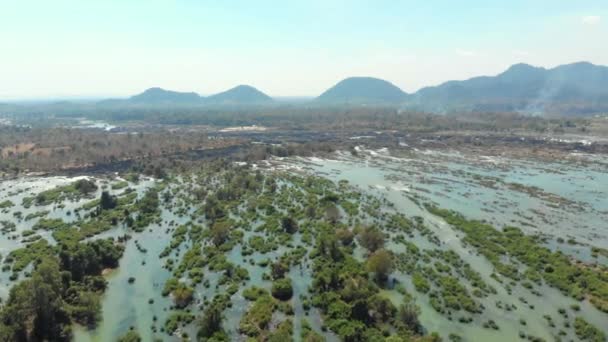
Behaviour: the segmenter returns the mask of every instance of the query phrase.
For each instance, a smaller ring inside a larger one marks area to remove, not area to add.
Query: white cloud
[[[478,53],[476,51],[461,49],[457,49],[456,52],[457,55],[464,57],[474,57],[478,56]]]
[[[589,15],[591,16],[586,16],[582,17],[582,23],[588,25],[596,25],[600,23],[602,17],[594,15]]]

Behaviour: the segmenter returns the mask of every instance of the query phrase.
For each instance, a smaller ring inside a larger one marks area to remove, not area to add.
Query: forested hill
[[[210,96],[205,99],[205,102],[209,104],[253,104],[272,103],[273,99],[269,96],[254,87],[247,85],[240,85],[226,91]]]
[[[317,98],[317,101],[325,103],[345,103],[349,104],[356,103],[399,103],[404,101],[408,95],[390,82],[384,80],[370,77],[351,77],[341,81],[326,91]]]
[[[202,102],[202,97],[197,94],[193,92],[179,92],[162,89],[162,88],[155,87],[145,90],[143,93],[130,97],[128,101],[132,103],[145,103],[150,104],[173,103],[181,103],[196,104]]]
[[[496,76],[487,76],[477,77],[462,81],[450,81],[434,87],[423,88],[408,98],[407,102],[408,106],[435,112],[451,110],[498,111],[515,111],[531,113],[557,112],[566,114],[591,113],[608,111],[608,67],[595,65],[587,62],[580,62],[560,66],[550,69],[536,67],[526,64],[516,64]]]

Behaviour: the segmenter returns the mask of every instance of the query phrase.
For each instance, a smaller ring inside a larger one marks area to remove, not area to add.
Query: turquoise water
[[[557,309],[567,308],[576,302],[547,286],[535,287],[543,296],[537,296],[517,285],[510,296],[503,286],[489,276],[494,269],[486,259],[460,242],[462,234],[422,208],[419,203],[430,202],[461,212],[471,218],[484,219],[498,226],[515,225],[530,233],[542,233],[548,236],[548,246],[563,250],[581,260],[606,263],[606,258],[592,259],[589,246],[608,248],[608,232],[604,223],[608,221],[608,174],[597,165],[551,164],[497,158],[469,157],[458,154],[421,151],[397,155],[388,150],[371,151],[360,149],[359,158],[340,152],[332,159],[299,158],[276,160],[264,166],[296,173],[311,172],[336,181],[345,179],[365,192],[394,203],[394,210],[410,216],[422,216],[427,226],[440,238],[440,246],[436,246],[416,233],[413,240],[420,249],[452,249],[476,270],[487,283],[495,287],[498,293],[478,300],[485,306],[484,314],[467,324],[448,319],[430,307],[428,296],[417,293],[408,275],[398,272],[392,274],[415,298],[421,309],[421,322],[428,331],[438,331],[447,341],[448,333],[456,333],[469,341],[511,341],[519,339],[519,331],[552,341],[563,323]],[[143,340],[180,340],[179,335],[185,333],[192,337],[196,335],[197,327],[195,323],[179,329],[172,337],[160,331],[173,306],[171,297],[161,297],[162,287],[172,273],[163,267],[165,260],[157,258],[170,240],[173,229],[192,220],[193,209],[181,204],[179,197],[174,197],[162,210],[162,222],[148,227],[144,232],[134,233],[128,242],[119,268],[106,275],[109,285],[103,298],[103,317],[97,328],[91,331],[75,326],[74,335],[75,341],[112,341],[131,328],[137,329]],[[31,228],[36,221],[15,220],[13,213],[22,210],[23,216],[43,210],[49,210],[48,217],[72,221],[76,219],[73,211],[91,199],[26,209],[21,206],[22,198],[61,185],[73,182],[75,178],[50,177],[46,178],[25,178],[1,183],[0,202],[10,198],[16,205],[2,212],[0,217],[16,222],[16,231],[0,236],[0,252],[3,256],[22,245],[19,232]],[[242,244],[237,244],[227,255],[228,260],[247,269],[250,277],[232,299],[232,306],[225,311],[224,327],[234,340],[242,340],[237,330],[241,318],[249,303],[242,296],[242,289],[254,286],[270,289],[271,283],[261,277],[268,270],[257,264],[264,259],[275,259],[288,249],[284,246],[265,254],[256,252],[245,257],[241,256]],[[313,308],[306,315],[299,296],[306,295],[311,281],[310,262],[307,258],[290,270],[289,276],[293,281],[294,335],[299,336],[301,318],[306,318],[318,333],[323,323],[318,311]],[[210,286],[196,285],[192,312],[198,315],[198,305],[215,295],[219,274],[205,269],[204,279]],[[608,316],[585,301],[581,303],[581,316],[608,333]],[[0,274],[0,296],[5,298],[12,283],[8,281],[9,271]],[[151,178],[129,186],[141,194],[155,182]],[[93,238],[100,238],[123,235],[128,230],[118,226]],[[509,183],[539,187],[543,192],[532,193],[509,187]],[[398,305],[404,297],[395,290],[385,290],[384,294]],[[499,331],[483,328],[481,323],[492,318],[501,326]],[[170,257],[178,261],[190,246],[187,241]],[[91,198],[98,198],[102,185],[108,187],[114,179],[95,179],[100,188]],[[556,242],[556,237],[573,238],[581,244],[570,245]],[[497,302],[517,305],[517,310],[507,311],[498,307]],[[398,253],[404,252],[404,246],[390,242],[387,247]],[[178,179],[172,187],[188,192],[187,184]],[[243,242],[255,234],[254,226],[244,230]],[[554,318],[557,328],[550,327],[543,317],[546,313]],[[302,245],[297,233],[292,240],[292,246]],[[135,240],[148,251],[144,254],[136,248]],[[577,338],[567,328],[566,340]],[[536,308],[531,308],[520,301],[520,296]],[[42,232],[43,237],[52,242],[49,232]],[[336,336],[327,333],[328,340],[336,340]],[[136,279],[132,285],[128,283],[129,276]],[[363,258],[363,251],[357,250],[355,254]],[[183,208],[186,214],[178,215],[177,211]],[[527,322],[526,327],[520,324],[521,318]]]
[[[439,332],[446,340],[449,333],[456,333],[468,341],[518,341],[520,331],[552,341],[561,327],[558,308],[566,308],[578,302],[545,285],[536,288],[543,296],[537,296],[520,286],[514,287],[511,296],[500,283],[490,277],[494,268],[485,258],[460,243],[462,234],[418,205],[412,198],[438,203],[440,207],[456,210],[472,218],[488,220],[498,226],[515,225],[523,221],[535,226],[521,226],[528,233],[542,233],[553,237],[570,236],[581,242],[604,248],[608,247],[608,231],[605,225],[608,206],[608,174],[582,167],[563,167],[559,164],[539,165],[517,161],[506,161],[507,166],[497,167],[467,161],[460,156],[456,158],[421,154],[416,159],[392,157],[388,151],[360,151],[360,156],[355,158],[347,154],[339,154],[336,159],[298,159],[293,161],[295,173],[304,170],[339,181],[345,180],[380,197],[384,197],[395,204],[396,210],[411,216],[421,216],[441,240],[441,248],[453,250],[481,274],[484,280],[498,290],[497,294],[479,300],[485,306],[483,317],[476,317],[472,323],[466,324],[448,320],[431,307],[426,296],[415,292],[409,276],[396,272],[395,276],[406,288],[409,293],[416,293],[417,302],[422,310],[420,318],[426,330]],[[551,207],[552,203],[535,196],[501,187],[497,189],[481,186],[469,176],[462,177],[462,170],[483,176],[496,177],[507,183],[512,182],[536,186],[549,193],[560,195],[578,203],[575,207],[562,206],[558,209]],[[581,316],[608,333],[608,315],[594,308],[587,300],[581,303]],[[586,261],[591,259],[589,246],[569,246],[553,242],[550,246],[569,251],[577,258]],[[480,323],[491,318],[501,327],[499,331],[483,328]],[[518,310],[509,311],[498,308],[496,302],[516,305]],[[413,242],[420,248],[430,248],[429,244],[417,236]],[[553,316],[557,328],[550,327],[542,315]],[[402,245],[390,244],[390,248],[397,252],[406,252]],[[400,297],[394,290],[390,296],[398,305]],[[578,339],[567,328],[568,333],[562,339]],[[584,216],[578,211],[579,205],[585,209]],[[522,304],[520,297],[535,308]],[[606,258],[593,261],[606,264]],[[525,327],[520,324],[520,318],[527,322]],[[545,171],[558,169],[560,173]]]

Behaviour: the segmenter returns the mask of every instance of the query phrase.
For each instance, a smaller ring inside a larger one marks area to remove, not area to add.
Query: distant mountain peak
[[[544,71],[544,68],[532,66],[532,65],[525,63],[517,63],[512,65],[503,73],[514,72],[522,72],[536,70],[543,69]]]
[[[129,100],[132,102],[145,103],[195,103],[201,101],[201,97],[197,94],[193,92],[179,92],[167,90],[159,87],[153,87],[147,89],[143,92],[137,95],[132,96]]]
[[[254,87],[249,85],[239,85],[223,92],[207,97],[206,101],[209,103],[222,104],[242,104],[265,103],[273,101],[272,98]]]
[[[357,76],[347,78],[339,82],[319,96],[317,100],[325,102],[348,103],[362,103],[369,102],[373,103],[384,102],[397,103],[403,101],[408,95],[399,88],[390,82],[378,78]]]
[[[238,90],[255,91],[259,91],[259,90],[252,86],[244,84],[240,84],[242,85],[238,85],[230,89],[231,90]]]

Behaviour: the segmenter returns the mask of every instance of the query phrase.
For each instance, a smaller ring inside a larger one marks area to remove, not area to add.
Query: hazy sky
[[[608,0],[428,0],[424,1],[388,0],[274,0],[209,1],[199,0],[0,0],[0,99],[78,96],[127,96],[152,86],[208,94],[224,90],[238,84],[250,84],[273,96],[317,95],[341,79],[350,76],[373,76],[388,80],[409,92],[450,79],[461,79],[484,74],[497,74],[513,63],[522,62],[548,67],[581,60],[608,65]]]

